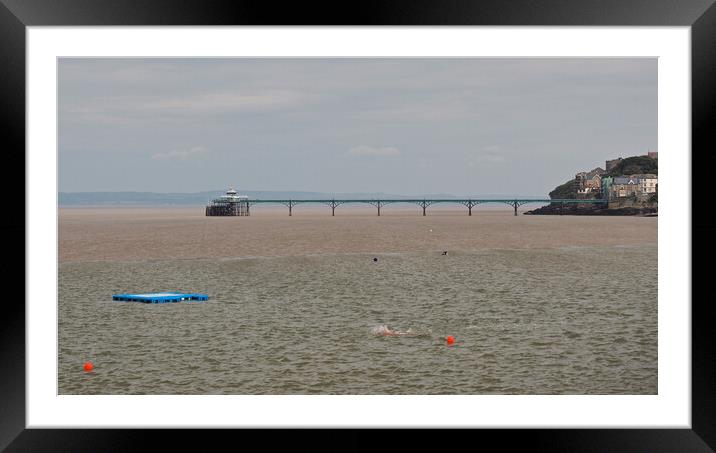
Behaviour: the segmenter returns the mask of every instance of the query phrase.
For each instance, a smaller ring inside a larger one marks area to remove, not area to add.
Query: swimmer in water
[[[395,336],[414,335],[414,332],[410,328],[406,331],[402,331],[391,329],[387,325],[382,325],[373,329],[373,334],[380,336]]]
[[[403,332],[391,329],[386,329],[383,334],[385,336],[396,336],[405,335],[405,332]]]

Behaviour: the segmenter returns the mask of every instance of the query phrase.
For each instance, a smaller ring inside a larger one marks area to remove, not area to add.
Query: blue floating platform
[[[164,293],[127,294],[113,294],[112,299],[116,301],[123,301],[147,303],[168,303],[186,301],[205,301],[209,299],[208,295],[195,293],[183,293],[168,292]]]

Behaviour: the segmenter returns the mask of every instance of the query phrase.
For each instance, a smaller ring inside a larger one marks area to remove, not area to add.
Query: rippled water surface
[[[113,262],[64,262],[59,265],[59,393],[67,394],[657,394],[657,246],[641,245],[451,252],[403,252],[388,254],[333,254],[256,258],[219,258]],[[111,301],[113,292],[208,292],[210,301],[156,305]],[[375,335],[381,325],[415,334],[389,337]],[[91,359],[96,369],[84,374],[82,364]],[[455,345],[446,346],[446,335],[455,337]]]

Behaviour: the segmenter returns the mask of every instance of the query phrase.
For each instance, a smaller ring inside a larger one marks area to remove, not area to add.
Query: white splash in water
[[[394,329],[389,328],[387,325],[379,325],[371,328],[371,334],[378,336],[416,336],[421,335],[410,328],[405,331]]]

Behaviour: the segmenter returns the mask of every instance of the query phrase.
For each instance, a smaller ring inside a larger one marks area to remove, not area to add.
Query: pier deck
[[[416,204],[422,208],[422,215],[426,216],[428,206],[436,204],[460,204],[467,207],[468,216],[472,216],[472,208],[478,205],[488,203],[506,204],[514,209],[514,215],[517,216],[517,209],[523,205],[536,203],[558,205],[562,209],[567,205],[574,205],[587,204],[591,205],[600,204],[606,205],[609,200],[601,199],[484,199],[475,199],[471,198],[463,199],[458,198],[440,199],[343,199],[247,199],[243,200],[247,207],[246,212],[248,216],[250,205],[275,203],[284,205],[288,207],[288,215],[292,216],[293,207],[299,204],[324,204],[330,207],[332,216],[335,216],[335,211],[338,206],[349,203],[359,203],[372,205],[377,208],[377,215],[381,216],[381,208],[388,204],[396,204],[401,203]]]

